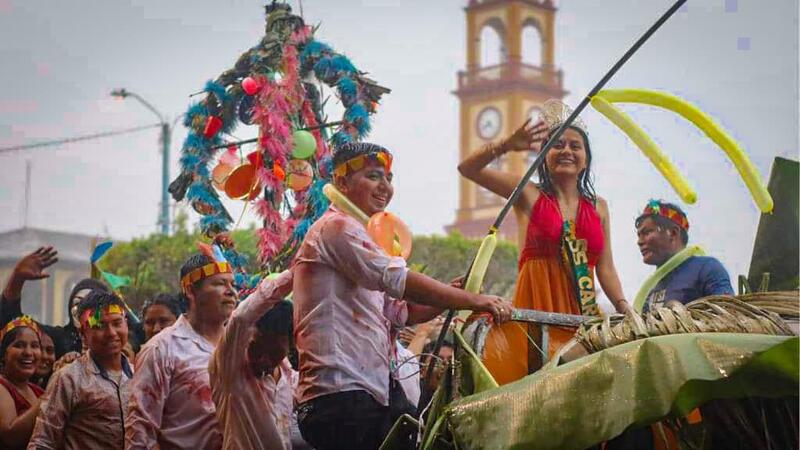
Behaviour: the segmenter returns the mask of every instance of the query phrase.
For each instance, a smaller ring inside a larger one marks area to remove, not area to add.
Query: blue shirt
[[[719,261],[713,257],[703,256],[693,256],[685,261],[666,276],[650,291],[643,307],[643,312],[649,311],[651,307],[663,306],[666,302],[674,300],[684,304],[703,297],[714,295],[730,295],[734,294],[728,273]]]

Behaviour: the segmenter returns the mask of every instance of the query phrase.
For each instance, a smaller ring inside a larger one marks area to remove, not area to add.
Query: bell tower
[[[460,100],[460,139],[459,161],[489,142],[495,142],[511,133],[530,116],[537,117],[541,104],[551,98],[563,99],[566,93],[563,88],[563,73],[554,64],[554,32],[556,8],[551,0],[470,0],[465,10],[467,27],[467,54],[466,69],[457,73],[458,86],[454,93]],[[483,237],[506,200],[460,176],[459,183],[459,205],[454,223],[446,227],[447,231],[456,230],[469,237]],[[518,175],[524,174],[536,155],[510,151],[492,164],[497,168]],[[516,212],[505,220],[499,232],[502,237],[523,244],[528,218]]]

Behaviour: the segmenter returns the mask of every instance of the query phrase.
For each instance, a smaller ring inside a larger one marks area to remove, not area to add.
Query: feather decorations
[[[338,53],[330,46],[313,38],[315,29],[306,25],[285,3],[267,6],[266,31],[260,42],[237,58],[235,65],[204,85],[204,99],[190,107],[185,116],[184,124],[189,130],[180,155],[181,174],[170,184],[170,191],[176,201],[186,200],[200,216],[200,228],[209,237],[230,229],[233,222],[212,182],[211,167],[218,162],[232,167],[248,161],[255,166],[256,179],[261,187],[251,209],[261,219],[262,227],[257,230],[259,259],[266,270],[277,271],[287,266],[310,226],[324,213],[329,204],[321,189],[330,180],[332,146],[363,139],[370,130],[370,117],[381,97],[390,91],[364,76],[346,56]],[[311,186],[290,190],[287,182],[288,166],[294,148],[293,133],[302,129],[309,130],[316,143],[316,151],[306,161],[314,171]],[[225,151],[220,136],[233,130],[239,122],[259,126],[258,145],[246,160],[241,161],[235,147]],[[316,85],[317,80],[333,89],[346,110],[340,121],[326,124],[320,92]],[[236,270],[236,285],[245,292],[257,286],[258,278],[240,272],[247,260],[231,249],[223,249],[224,256]],[[330,136],[326,127],[338,125]],[[247,94],[241,84],[246,78]],[[223,184],[220,180],[215,180],[217,188]]]

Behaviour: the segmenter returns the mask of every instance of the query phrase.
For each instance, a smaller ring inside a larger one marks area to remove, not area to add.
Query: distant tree
[[[173,234],[169,236],[155,234],[125,242],[117,243],[101,261],[100,265],[103,270],[119,275],[130,276],[133,282],[121,291],[134,311],[139,311],[143,302],[161,292],[177,292],[179,288],[179,271],[185,260],[192,254],[197,252],[196,241],[209,241],[197,231],[188,231],[185,218],[179,213]],[[448,281],[464,274],[480,245],[480,240],[468,239],[459,234],[446,235],[416,236],[413,242],[413,251],[409,262],[413,267],[441,281]],[[483,287],[484,292],[508,297],[512,295],[517,273],[517,262],[518,252],[515,245],[507,241],[500,241],[489,266]],[[248,273],[259,273],[256,254],[257,239],[253,229],[243,229],[231,233],[237,250],[248,258]]]
[[[413,267],[422,268],[424,273],[441,281],[447,281],[465,274],[480,246],[481,240],[469,239],[458,233],[452,233],[445,236],[437,235],[414,237],[412,253],[409,262]],[[516,245],[509,241],[500,240],[494,253],[484,279],[483,288],[484,293],[503,296],[510,299],[513,294],[517,273],[518,250]]]

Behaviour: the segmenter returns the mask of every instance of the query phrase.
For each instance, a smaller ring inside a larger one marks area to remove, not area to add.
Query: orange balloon
[[[224,185],[225,192],[228,197],[235,200],[251,200],[258,196],[260,188],[256,175],[256,167],[250,164],[242,164],[231,171]]]
[[[410,256],[412,248],[412,236],[410,230],[404,222],[392,213],[386,212],[380,212],[373,215],[369,220],[367,224],[367,231],[374,241],[391,256],[400,256],[406,259]]]
[[[225,187],[225,183],[229,175],[233,171],[234,167],[230,165],[222,163],[219,163],[212,171],[211,177],[213,185],[219,190],[224,191]]]
[[[313,170],[311,165],[307,161],[296,159],[289,161],[286,168],[286,183],[289,188],[295,191],[301,191],[307,189],[313,180]]]

